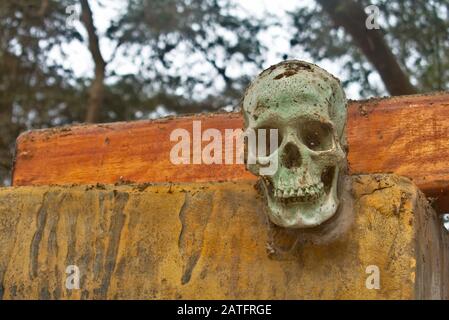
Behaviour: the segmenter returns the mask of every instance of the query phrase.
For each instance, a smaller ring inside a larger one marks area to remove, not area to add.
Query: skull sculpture
[[[339,81],[326,71],[313,64],[295,60],[282,62],[262,72],[248,88],[243,99],[243,110],[246,129],[278,129],[278,148],[267,157],[277,157],[278,165],[274,175],[262,176],[263,191],[267,201],[268,215],[271,221],[278,226],[292,228],[308,228],[320,225],[329,219],[336,213],[339,206],[339,185],[346,168],[346,153],[347,149],[345,131],[347,102]],[[266,161],[260,161],[260,156],[256,163],[246,165],[253,174],[259,175]]]

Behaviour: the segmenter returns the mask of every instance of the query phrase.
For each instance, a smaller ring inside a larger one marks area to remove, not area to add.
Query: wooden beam
[[[429,197],[438,198],[437,210],[449,210],[449,93],[436,93],[438,94],[404,96],[355,102],[350,105],[348,116],[348,131],[350,172],[354,174],[365,173],[393,173],[410,178]]]
[[[243,124],[241,115],[236,113],[221,113],[166,118],[161,120],[91,125],[80,125],[63,128],[31,131],[23,134],[17,140],[15,164],[13,174],[13,186],[61,184],[85,184],[131,182],[173,182],[246,181],[256,179],[241,165],[207,165],[203,164],[175,165],[170,162],[170,151],[176,142],[170,141],[170,134],[174,129],[182,128],[192,132],[192,121],[201,120],[202,129],[215,128],[220,130],[242,128]],[[440,197],[440,204],[449,198],[449,92],[429,95],[416,95],[351,102],[349,107],[347,132],[348,136],[350,170],[351,174],[368,173],[394,173],[409,177],[429,196]],[[444,207],[449,209],[449,199]]]

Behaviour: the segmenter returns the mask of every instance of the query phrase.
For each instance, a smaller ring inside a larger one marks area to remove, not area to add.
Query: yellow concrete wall
[[[240,299],[409,299],[417,297],[415,281],[417,272],[416,223],[418,215],[434,216],[421,194],[409,180],[392,175],[353,176],[353,187],[355,198],[355,221],[349,232],[335,243],[319,246],[307,244],[293,248],[291,239],[286,237],[273,241],[273,229],[268,225],[263,210],[263,203],[252,183],[232,183],[129,186],[21,187],[0,189],[0,296],[4,299],[104,299],[197,299],[233,298]],[[77,265],[81,272],[81,290],[67,290],[65,286],[67,265]],[[365,283],[369,275],[365,272],[368,265],[377,265],[380,269],[380,290],[367,289]]]

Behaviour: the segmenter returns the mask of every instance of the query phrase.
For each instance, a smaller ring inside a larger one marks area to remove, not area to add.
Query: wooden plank
[[[15,165],[13,175],[13,186],[33,185],[114,183],[126,181],[140,183],[144,182],[235,181],[252,180],[256,178],[246,171],[243,165],[207,165],[203,164],[175,165],[170,162],[170,151],[175,142],[170,141],[170,134],[174,129],[183,128],[191,132],[193,120],[201,120],[202,129],[215,128],[222,132],[226,129],[242,128],[243,122],[240,113],[222,113],[166,118],[162,120],[92,125],[81,125],[64,128],[32,131],[22,134],[17,140]],[[348,114],[348,132],[350,172],[354,174],[360,173],[391,172],[409,177],[428,195],[445,197],[449,189],[449,138],[449,92],[440,94],[407,96],[351,102]]]
[[[244,169],[244,165],[173,165],[170,160],[170,150],[177,143],[170,141],[170,133],[176,129],[185,129],[192,132],[192,120],[201,121],[203,130],[210,128],[216,128],[223,132],[226,128],[242,128],[243,122],[239,114],[229,113],[225,114],[207,114],[189,117],[166,118],[154,121],[125,122],[108,124],[74,126],[61,129],[41,130],[27,132],[18,138],[13,178],[13,186],[33,185],[66,184],[116,183],[121,181],[138,182],[174,182],[234,180],[252,180],[256,178]]]
[[[348,131],[350,172],[354,174],[383,172],[392,173],[409,177],[428,196],[438,198],[438,209],[449,210],[449,93],[440,93],[438,94],[405,96],[356,102],[351,104],[348,115]]]

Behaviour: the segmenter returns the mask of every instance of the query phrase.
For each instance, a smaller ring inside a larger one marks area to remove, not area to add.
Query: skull
[[[345,130],[347,106],[346,97],[338,79],[316,65],[301,61],[291,60],[282,62],[262,72],[248,88],[243,99],[243,108],[245,129],[253,129],[256,133],[262,129],[277,129],[278,137],[278,148],[272,152],[268,151],[265,157],[258,155],[253,163],[247,163],[248,170],[262,177],[261,181],[262,189],[267,201],[267,212],[271,222],[281,227],[294,228],[309,228],[321,225],[335,215],[339,207],[340,183],[347,167],[346,154],[347,148]],[[272,175],[261,175],[261,171],[269,159],[276,158],[277,168]]]

